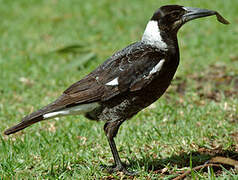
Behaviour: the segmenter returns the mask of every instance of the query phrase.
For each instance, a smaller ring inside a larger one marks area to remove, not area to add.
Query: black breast
[[[139,90],[133,91],[129,89],[113,97],[108,100],[100,102],[101,106],[97,109],[87,114],[87,117],[90,117],[91,119],[98,120],[110,121],[125,120],[131,117],[140,111],[154,102],[162,96],[170,84],[173,77],[177,69],[179,62],[179,56],[178,51],[173,49],[166,52],[165,59],[164,63],[158,75],[151,81],[146,86]],[[157,57],[155,55],[150,55],[154,62]],[[157,61],[159,62],[159,58]]]

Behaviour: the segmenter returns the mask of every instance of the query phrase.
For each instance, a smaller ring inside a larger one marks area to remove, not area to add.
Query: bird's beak
[[[218,12],[210,10],[197,8],[189,7],[183,7],[186,11],[187,12],[183,15],[183,19],[182,17],[184,23],[185,23],[194,19],[205,17],[213,15],[216,15],[219,22],[223,23],[224,24],[229,24],[229,22],[222,17]]]

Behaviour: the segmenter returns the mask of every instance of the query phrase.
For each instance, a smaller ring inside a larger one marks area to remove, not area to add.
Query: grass
[[[171,179],[178,171],[203,164],[213,156],[221,155],[238,160],[236,131],[238,127],[237,121],[238,103],[238,51],[238,21],[237,17],[238,7],[238,0],[216,1],[186,1],[182,2],[177,0],[162,1],[154,0],[148,1],[126,0],[106,1],[108,0],[92,1],[32,0],[6,1],[2,0],[0,8],[1,19],[0,28],[1,37],[0,50],[0,123],[0,132],[19,121],[23,116],[45,105],[55,99],[70,85],[78,80],[91,71],[117,50],[122,48],[131,43],[140,39],[146,24],[155,9],[164,4],[180,4],[217,10],[232,23],[228,27],[217,22],[214,17],[194,21],[184,26],[178,34],[181,54],[181,62],[175,79],[165,95],[154,104],[123,124],[119,131],[116,141],[121,157],[126,163],[131,164],[130,169],[139,171],[139,175],[133,179],[156,179],[160,178]],[[0,179],[117,179],[126,178],[122,173],[110,175],[100,170],[99,165],[112,163],[112,156],[102,129],[103,122],[96,123],[88,120],[82,116],[75,116],[42,122],[9,137],[0,134]],[[192,171],[189,178],[226,179],[238,178],[235,169],[224,167],[223,169],[207,168],[200,171]]]

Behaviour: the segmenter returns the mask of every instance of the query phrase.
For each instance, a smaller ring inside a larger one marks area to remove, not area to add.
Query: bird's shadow
[[[149,172],[156,172],[160,171],[168,165],[179,168],[190,167],[194,167],[205,164],[206,163],[214,157],[220,156],[236,160],[238,160],[238,153],[234,151],[228,150],[215,149],[211,150],[207,149],[204,148],[204,149],[187,153],[183,152],[178,155],[173,155],[167,158],[161,159],[152,157],[154,156],[148,156],[141,159],[137,159],[129,160],[130,164],[129,167],[135,167],[139,165],[141,167],[145,166],[144,167],[145,170]],[[232,166],[227,165],[222,165],[229,170]],[[222,168],[215,168],[215,171],[220,169]]]

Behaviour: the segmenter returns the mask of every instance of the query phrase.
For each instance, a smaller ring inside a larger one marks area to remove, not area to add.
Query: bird
[[[179,5],[165,5],[156,10],[149,21],[142,36],[141,40],[131,44],[125,48],[115,53],[90,73],[77,82],[73,84],[60,95],[56,100],[42,108],[24,117],[20,123],[8,129],[3,134],[10,135],[40,121],[62,116],[82,114],[90,120],[104,121],[104,131],[108,141],[114,160],[114,165],[105,168],[111,173],[120,171],[128,175],[134,175],[136,172],[129,171],[121,160],[114,140],[122,123],[131,118],[136,114],[160,98],[165,92],[171,83],[179,64],[180,59],[177,35],[178,30],[186,23],[195,19],[213,15],[217,15],[217,20],[224,24],[230,23],[222,17],[218,12],[210,10],[183,6]]]

